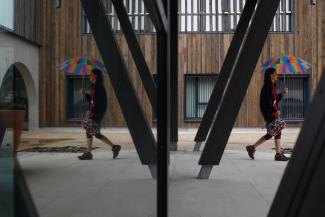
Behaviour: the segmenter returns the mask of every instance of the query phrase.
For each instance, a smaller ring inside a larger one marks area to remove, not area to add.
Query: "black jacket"
[[[95,89],[94,103],[93,114],[91,117],[94,121],[98,122],[102,121],[104,116],[106,112],[107,106],[107,97],[105,89],[103,85],[94,85],[96,86],[91,87]],[[87,101],[89,102],[89,110],[90,108],[90,102],[91,96],[90,94],[86,94],[85,96]]]
[[[273,121],[276,117],[276,115],[275,115],[277,111],[275,107],[273,106],[274,102],[274,98],[272,94],[273,85],[276,89],[276,85],[270,82],[262,87],[260,95],[260,110],[263,116],[265,121],[269,122]],[[277,94],[276,101],[277,106],[278,104],[281,100],[283,96],[281,93],[279,94]]]

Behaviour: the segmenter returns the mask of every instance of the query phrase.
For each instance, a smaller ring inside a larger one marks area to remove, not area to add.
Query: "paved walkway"
[[[156,182],[151,177],[147,167],[141,165],[135,151],[130,150],[122,151],[119,159],[113,160],[110,152],[106,147],[94,151],[94,161],[79,161],[76,154],[56,154],[19,152],[19,158],[36,204],[41,217],[154,217],[156,204]],[[210,180],[197,180],[196,176],[200,168],[197,163],[199,158],[199,153],[187,152],[174,152],[171,156],[170,177],[171,177],[169,193],[170,203],[170,217],[261,217],[266,216],[287,162],[274,162],[274,153],[265,151],[257,152],[255,160],[250,160],[245,151],[227,150],[222,159],[220,166],[214,167]]]
[[[111,150],[100,142],[94,144],[100,148],[94,151],[94,161],[79,161],[76,154],[63,153],[57,154],[19,152],[19,158],[36,204],[41,217],[154,217],[156,204],[156,181],[152,179],[147,166],[141,165],[133,145],[127,129],[107,129],[102,132],[108,136],[116,143],[122,144],[123,148],[118,159],[113,160]],[[210,180],[201,180],[195,179],[200,168],[197,164],[200,154],[192,152],[196,130],[180,130],[180,136],[179,151],[171,153],[169,203],[171,217],[259,217],[266,216],[287,162],[274,162],[273,140],[268,142],[257,150],[255,160],[250,160],[245,150],[245,145],[250,144],[264,134],[264,130],[258,129],[234,129],[219,167],[215,165]],[[42,146],[84,145],[84,133],[79,129],[66,128],[54,129],[47,128],[36,132],[24,132],[22,138],[23,142],[21,149],[28,147]],[[300,129],[288,129],[283,132],[283,144],[287,147],[293,147]]]

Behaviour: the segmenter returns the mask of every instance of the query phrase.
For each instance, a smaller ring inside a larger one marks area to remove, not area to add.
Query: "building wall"
[[[81,28],[81,8],[79,0],[62,1],[61,8],[56,9],[51,0],[43,0],[42,27],[42,45],[40,59],[40,126],[77,126],[81,124],[66,121],[66,86],[65,75],[57,68],[58,64],[70,57],[80,55],[87,55],[100,58],[94,39],[91,35],[82,35]],[[325,1],[317,1],[317,5],[311,5],[310,1],[300,0],[294,0],[294,33],[273,33],[268,36],[258,64],[261,65],[264,60],[272,56],[290,54],[298,56],[313,64],[311,83],[312,90],[314,90],[320,77],[322,68],[325,64],[324,50],[325,46],[325,16],[323,12],[325,8]],[[232,38],[233,34],[190,34],[180,33],[179,38],[179,102],[184,102],[184,74],[217,74],[221,67]],[[236,127],[260,127],[263,123],[258,107],[259,93],[262,83],[262,77],[255,73],[252,79],[236,121]],[[119,34],[117,38],[123,55],[128,66],[139,97],[149,120],[153,119],[149,102],[138,75],[131,55],[123,35]],[[105,119],[106,125],[115,127],[126,126],[110,82],[106,78],[105,83],[108,94],[108,109]],[[156,74],[156,35],[146,34],[148,35],[138,35],[138,39],[151,72]],[[197,127],[199,123],[192,123],[184,122],[184,103],[179,103],[179,127]]]
[[[15,65],[20,72],[24,80],[27,91],[29,111],[29,124],[28,128],[32,130],[39,128],[39,84],[39,47],[28,42],[22,40],[8,33],[0,32],[0,83],[2,83],[4,77],[10,66]]]
[[[40,18],[42,12],[42,8],[41,8],[43,0],[15,0],[14,15],[14,33],[26,39],[39,44],[41,41],[41,35],[40,28],[42,21]]]
[[[4,77],[9,68],[13,65],[15,65],[22,75],[27,91],[29,111],[29,129],[37,129],[39,125],[39,56],[41,37],[41,33],[40,29],[41,21],[40,16],[42,12],[41,4],[42,0],[14,0],[14,30],[12,31],[0,28],[0,83],[2,83]]]

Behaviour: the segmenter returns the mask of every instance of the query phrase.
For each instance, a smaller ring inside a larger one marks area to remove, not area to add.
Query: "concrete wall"
[[[15,65],[21,73],[24,80],[27,91],[28,98],[29,114],[29,129],[32,130],[39,128],[39,47],[27,41],[22,40],[17,37],[4,32],[0,32],[0,80],[1,84],[6,73],[10,66]]]

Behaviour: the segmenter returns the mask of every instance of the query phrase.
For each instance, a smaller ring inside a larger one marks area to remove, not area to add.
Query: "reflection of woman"
[[[100,70],[94,69],[90,75],[91,86],[92,86],[91,90],[91,94],[85,94],[84,90],[81,90],[81,94],[85,96],[86,99],[89,103],[89,111],[87,111],[87,116],[88,116],[87,120],[83,122],[83,126],[86,130],[87,142],[87,151],[82,155],[78,157],[81,160],[91,160],[93,157],[91,152],[92,148],[93,140],[93,136],[107,144],[112,147],[113,155],[114,160],[118,156],[121,146],[115,145],[105,136],[100,133],[101,123],[105,114],[107,107],[107,98],[105,89],[103,83],[103,76]]]
[[[262,137],[253,145],[246,146],[246,149],[250,158],[254,159],[254,155],[256,147],[262,144],[266,141],[270,139],[274,136],[275,146],[276,153],[275,158],[276,161],[286,161],[290,159],[280,152],[281,131],[285,124],[283,120],[279,119],[280,112],[278,109],[278,103],[282,100],[283,95],[287,94],[288,90],[286,87],[281,94],[277,94],[276,90],[276,86],[275,82],[276,82],[278,78],[278,74],[274,68],[269,68],[265,71],[264,80],[264,84],[261,91],[260,98],[260,109],[265,121],[266,121],[267,134]]]

